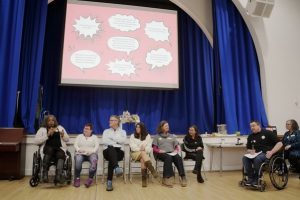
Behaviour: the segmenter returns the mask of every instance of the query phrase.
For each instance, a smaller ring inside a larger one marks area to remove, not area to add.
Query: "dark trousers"
[[[191,159],[195,161],[196,161],[194,168],[194,170],[199,171],[201,171],[202,164],[202,160],[204,159],[203,155],[203,151],[201,150],[194,152],[186,152],[185,160],[186,159]]]
[[[124,151],[123,151],[119,148],[118,148],[112,146],[108,146],[108,148],[103,151],[103,155],[104,157],[108,162],[108,175],[107,180],[112,180],[113,178],[113,172],[116,167],[118,167],[118,161],[121,161],[124,157]]]
[[[291,154],[290,154],[288,158],[288,160],[291,165],[295,170],[295,172],[298,172],[299,174],[300,170],[300,158],[298,158],[298,157]]]
[[[185,176],[185,172],[184,170],[182,158],[177,154],[174,156],[172,156],[166,153],[155,153],[155,158],[160,160],[164,162],[163,169],[163,178],[169,178],[175,175],[174,174],[172,163],[174,163],[177,169],[180,176]]]
[[[259,175],[258,175],[260,167],[265,160],[266,160],[266,156],[265,153],[260,153],[260,154],[255,157],[256,158],[250,159],[245,156],[243,158],[243,165],[247,174],[248,178],[253,179],[257,179]]]
[[[50,146],[46,145],[45,145],[43,149],[44,156],[43,161],[43,166],[44,170],[49,170],[49,165],[51,161],[58,162],[56,161],[60,159],[65,160],[66,156],[64,151],[60,148],[54,148]]]

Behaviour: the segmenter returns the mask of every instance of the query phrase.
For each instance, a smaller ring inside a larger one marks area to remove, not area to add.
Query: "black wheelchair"
[[[41,182],[42,178],[42,164],[43,162],[42,157],[40,152],[41,150],[41,145],[39,145],[39,147],[37,151],[33,153],[32,175],[32,176],[29,181],[30,186],[32,187],[36,187]],[[63,172],[62,176],[67,184],[69,185],[71,184],[72,176],[72,159],[71,155],[69,151],[67,151],[66,154],[67,155],[65,160],[63,168]],[[52,160],[49,165],[49,167],[53,165],[57,166],[56,165],[56,161]],[[57,183],[55,180],[54,182],[55,186]]]
[[[273,155],[270,159],[266,159],[266,161],[261,164],[258,174],[258,182],[257,186],[246,186],[246,183],[248,179],[247,175],[243,166],[242,174],[243,172],[243,177],[241,181],[239,183],[240,186],[245,187],[249,187],[260,190],[261,192],[265,191],[266,186],[266,182],[263,177],[264,173],[268,172],[270,180],[272,184],[276,189],[281,190],[285,188],[288,182],[288,169],[284,156],[284,152]]]

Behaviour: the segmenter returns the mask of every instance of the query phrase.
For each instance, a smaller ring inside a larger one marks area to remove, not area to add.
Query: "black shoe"
[[[60,184],[64,184],[65,182],[65,177],[63,176],[61,176],[59,182]]]
[[[44,183],[48,183],[49,182],[48,177],[48,173],[43,172],[43,176],[42,179]]]
[[[64,183],[64,177],[63,179],[62,175],[58,174],[56,175],[55,176],[54,182],[55,186],[57,183],[62,184]]]
[[[198,173],[197,178],[198,183],[204,183],[204,179],[202,177],[200,173],[199,175]]]
[[[198,174],[198,170],[195,169],[191,172],[194,174]]]
[[[258,180],[254,180],[251,185],[251,186],[256,187],[258,187]]]
[[[254,180],[252,178],[248,178],[248,179],[245,183],[246,186],[251,186]]]

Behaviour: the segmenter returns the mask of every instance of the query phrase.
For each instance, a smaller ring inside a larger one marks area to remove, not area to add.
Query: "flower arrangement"
[[[137,114],[133,114],[131,115],[129,111],[123,111],[123,114],[121,115],[120,116],[121,123],[136,123],[140,122],[140,118]]]

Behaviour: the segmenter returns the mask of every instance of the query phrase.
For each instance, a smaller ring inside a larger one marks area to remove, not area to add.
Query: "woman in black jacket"
[[[196,160],[193,172],[195,174],[197,174],[197,180],[199,183],[203,183],[204,181],[201,174],[202,160],[204,159],[203,154],[203,148],[204,148],[202,139],[199,133],[198,129],[196,125],[193,125],[189,127],[189,129],[188,134],[184,137],[183,142],[182,150],[186,153],[186,155],[184,159],[193,159],[195,162]]]

